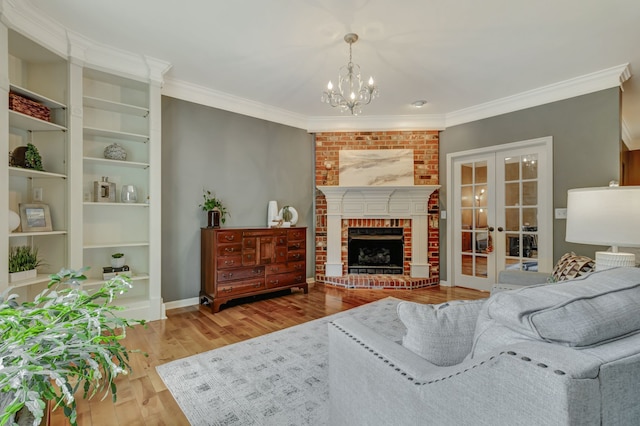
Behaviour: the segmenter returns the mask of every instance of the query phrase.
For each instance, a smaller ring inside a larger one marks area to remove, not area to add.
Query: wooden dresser
[[[306,294],[309,288],[306,279],[306,228],[301,227],[293,228],[201,228],[201,288],[200,295],[201,303],[209,303],[213,312],[218,312],[222,304],[234,299],[293,288],[302,288]]]

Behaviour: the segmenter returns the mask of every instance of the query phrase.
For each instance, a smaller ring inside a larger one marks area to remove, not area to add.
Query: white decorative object
[[[122,185],[121,192],[121,202],[126,203],[136,203],[137,201],[137,191],[135,186],[133,185]]]
[[[618,247],[640,247],[640,186],[607,187],[574,189],[568,191],[567,204],[566,241],[585,244],[602,245],[611,245],[611,252],[596,251],[596,270],[602,270],[622,266],[630,267],[635,266],[635,254],[618,252]]]
[[[31,270],[11,273],[9,275],[9,281],[10,283],[24,280],[36,278],[37,276],[37,272],[36,268]]]
[[[414,186],[414,170],[413,149],[389,149],[387,150],[339,150],[339,184],[346,187],[359,186]]]
[[[118,160],[122,161],[126,160],[127,154],[123,147],[116,143],[113,143],[105,148],[104,153],[104,157],[108,159],[114,160]]]
[[[20,225],[20,217],[17,213],[12,210],[9,210],[9,218],[8,222],[9,226],[9,232],[12,232],[16,230]]]
[[[278,213],[277,201],[269,201],[268,205],[267,220],[267,226],[269,227],[273,227],[276,221],[277,211]]]
[[[125,264],[125,256],[124,256],[117,258],[111,257],[111,266],[114,268],[122,268]]]
[[[283,223],[283,227],[294,226],[295,226],[298,221],[299,216],[297,210],[291,206],[287,206],[289,211],[290,212],[292,217],[290,221],[286,221]],[[280,218],[284,218],[284,208],[279,211],[278,215]],[[285,224],[289,223],[289,225]]]

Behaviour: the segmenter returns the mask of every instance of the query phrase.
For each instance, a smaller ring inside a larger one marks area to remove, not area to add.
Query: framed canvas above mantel
[[[352,187],[359,186],[414,186],[414,154],[412,149],[384,149],[380,150],[339,150],[339,185]]]

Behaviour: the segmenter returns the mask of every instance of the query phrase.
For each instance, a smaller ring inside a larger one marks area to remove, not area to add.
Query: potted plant
[[[124,266],[126,261],[124,255],[124,253],[115,253],[111,255],[111,266],[114,268],[120,268]]]
[[[17,423],[16,416],[28,414],[32,416],[31,425],[43,419],[48,402],[55,409],[61,406],[71,425],[77,425],[75,393],[80,390],[83,398],[91,399],[96,393],[112,393],[112,400],[116,400],[116,376],[130,372],[129,353],[133,353],[120,343],[126,336],[126,329],[144,321],[122,319],[116,315],[121,308],[112,305],[115,296],[132,288],[128,278],[118,276],[106,282],[97,291],[87,292],[80,287],[80,282],[85,279],[84,270],[75,271],[64,269],[52,276],[49,286],[32,301],[19,305],[16,300],[17,296],[4,294],[0,296],[0,352],[2,359],[0,374],[0,425]]]
[[[9,248],[8,268],[9,266],[9,282],[13,282],[26,279],[37,277],[37,267],[41,266],[44,262],[38,256],[38,248],[29,246],[14,246]]]
[[[220,226],[220,222],[225,223],[226,219],[227,212],[226,208],[222,203],[220,199],[216,198],[214,194],[213,195],[211,191],[203,189],[204,195],[203,193],[204,202],[199,205],[202,209],[208,213],[208,227],[219,228]]]
[[[27,168],[34,169],[39,171],[43,170],[41,157],[39,152],[36,146],[28,142],[27,147],[25,154],[25,167]]]

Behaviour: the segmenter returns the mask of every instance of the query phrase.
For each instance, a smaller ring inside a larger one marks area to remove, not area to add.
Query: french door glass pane
[[[461,221],[461,253],[462,275],[487,277],[487,262],[486,255],[489,242],[487,227],[488,202],[487,171],[488,167],[486,161],[461,164],[461,185],[460,189]]]
[[[506,157],[504,166],[505,178],[505,227],[507,232],[503,233],[505,240],[505,266],[510,269],[535,271],[537,267],[538,249],[537,245],[538,231],[538,161],[537,155]]]

